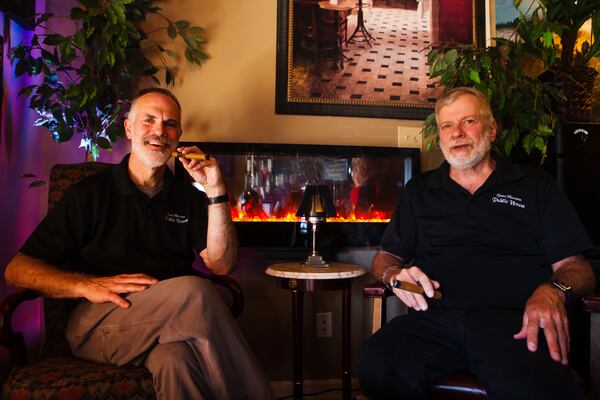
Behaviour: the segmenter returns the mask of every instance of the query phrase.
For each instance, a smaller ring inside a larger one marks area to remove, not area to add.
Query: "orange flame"
[[[268,216],[266,213],[262,212],[251,215],[240,209],[239,208],[231,207],[231,214],[233,222],[300,222],[306,220],[302,217],[298,217],[292,212],[288,212],[284,215],[275,216],[275,215]],[[348,222],[359,223],[386,223],[390,221],[391,213],[387,213],[378,211],[374,211],[366,215],[357,216],[353,214],[345,216],[340,216],[333,218],[327,218],[327,222],[348,223]]]

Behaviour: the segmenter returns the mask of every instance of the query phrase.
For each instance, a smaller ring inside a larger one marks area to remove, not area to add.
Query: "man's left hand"
[[[564,302],[564,295],[550,284],[541,284],[534,292],[528,300],[524,311],[522,329],[512,337],[516,339],[526,339],[528,349],[533,352],[537,351],[539,329],[543,328],[549,351],[552,359],[564,365],[568,365],[568,356],[570,348],[569,326],[566,308]]]
[[[221,195],[226,193],[225,185],[220,170],[216,161],[214,158],[205,161],[195,160],[189,160],[179,156],[179,160],[183,165],[193,179],[204,187],[207,196],[212,197]],[[192,153],[201,153],[201,150],[196,146],[190,147],[178,147],[177,151],[183,154]]]

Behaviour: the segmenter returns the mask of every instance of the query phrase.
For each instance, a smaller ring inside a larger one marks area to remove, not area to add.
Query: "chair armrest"
[[[8,295],[0,304],[0,345],[8,349],[10,360],[10,367],[26,365],[27,361],[27,353],[24,338],[21,332],[14,332],[12,325],[12,317],[17,307],[26,301],[33,300],[40,296],[37,292],[26,289],[20,289]]]
[[[591,296],[583,298],[583,306],[585,310],[593,313],[596,312],[600,312],[600,296]]]
[[[391,291],[380,282],[374,282],[363,286],[362,290],[363,292],[363,296],[367,298],[381,298],[383,299],[388,297],[393,296],[393,292]]]
[[[386,301],[387,297],[393,296],[393,292],[380,282],[374,282],[369,284],[364,285],[362,289],[364,298],[372,298],[371,333],[375,333],[382,326],[386,323],[387,310]]]

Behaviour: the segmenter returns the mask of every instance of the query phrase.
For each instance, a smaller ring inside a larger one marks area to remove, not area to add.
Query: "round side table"
[[[290,290],[292,295],[293,341],[293,372],[294,380],[293,385],[294,399],[301,399],[303,395],[303,371],[302,348],[303,314],[303,308],[304,292],[312,292],[336,290],[342,290],[342,375],[343,399],[351,400],[351,351],[350,347],[351,329],[351,286],[354,278],[365,274],[365,270],[362,266],[334,262],[329,263],[329,267],[305,267],[299,262],[292,262],[272,265],[265,270],[266,274],[275,277],[277,285],[281,288]]]

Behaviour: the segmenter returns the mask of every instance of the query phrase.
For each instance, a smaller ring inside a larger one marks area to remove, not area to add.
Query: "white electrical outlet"
[[[410,131],[403,127],[397,127],[397,146],[399,147],[420,148],[422,145],[422,138],[420,132]]]
[[[318,338],[325,337],[332,337],[332,312],[325,312],[323,313],[316,313],[316,335]]]

